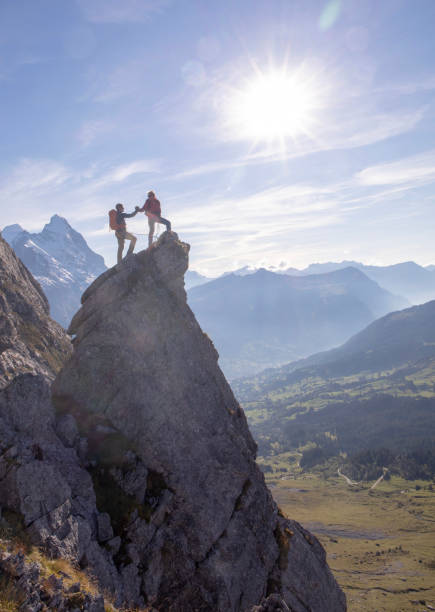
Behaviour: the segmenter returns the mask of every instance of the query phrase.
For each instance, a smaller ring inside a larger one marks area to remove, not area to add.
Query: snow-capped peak
[[[57,233],[65,233],[72,229],[67,220],[59,215],[55,214],[51,218],[49,223],[45,225],[43,231],[49,231]]]
[[[91,281],[106,270],[103,258],[91,250],[82,235],[71,227],[66,218],[54,214],[41,233],[30,233],[24,230],[17,224],[4,229],[3,236],[13,247],[16,253],[41,284],[50,302],[52,316],[62,325],[67,326],[72,316],[80,306],[80,299],[81,295]]]

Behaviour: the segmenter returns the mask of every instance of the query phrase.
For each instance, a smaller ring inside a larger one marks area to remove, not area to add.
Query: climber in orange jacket
[[[115,229],[115,235],[118,242],[117,263],[121,263],[125,240],[129,240],[130,243],[127,255],[129,255],[133,252],[137,239],[135,236],[127,231],[125,219],[133,217],[139,212],[139,207],[135,206],[135,211],[131,213],[125,213],[123,203],[117,203],[115,209],[117,210],[110,211],[109,216],[111,229]],[[111,213],[115,213],[113,217]]]
[[[161,208],[159,200],[155,197],[155,193],[151,190],[147,195],[147,199],[143,207],[138,210],[144,212],[148,218],[149,230],[148,243],[150,248],[152,244],[155,227],[155,223],[165,224],[166,228],[166,231],[171,231],[171,222],[161,216]]]

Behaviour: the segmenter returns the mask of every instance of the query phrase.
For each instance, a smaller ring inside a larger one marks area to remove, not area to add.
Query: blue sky
[[[112,266],[116,250],[114,234],[108,231],[107,212],[119,200],[130,210],[143,202],[147,190],[154,189],[180,238],[191,244],[191,267],[210,276],[245,265],[290,266],[301,267],[316,261],[354,259],[377,265],[413,259],[422,264],[435,263],[433,241],[435,190],[435,36],[435,2],[431,0],[246,0],[213,2],[204,0],[7,0],[0,2],[0,156],[1,227],[15,222],[32,231],[40,230],[54,212],[64,216]],[[138,234],[147,232],[145,217],[137,215],[128,228]],[[145,248],[147,239],[141,235],[137,246]],[[281,96],[281,82],[292,84]],[[257,87],[259,81],[266,83],[266,93]]]

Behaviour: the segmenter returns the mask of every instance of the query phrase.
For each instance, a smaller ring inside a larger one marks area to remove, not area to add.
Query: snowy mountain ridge
[[[80,297],[89,284],[98,276],[107,269],[103,258],[90,249],[82,235],[71,227],[66,219],[58,215],[53,215],[40,233],[29,233],[19,225],[15,224],[5,227],[2,232],[2,236],[10,245],[41,285],[48,298],[51,309],[51,316],[63,326],[67,327],[72,317],[80,306]]]

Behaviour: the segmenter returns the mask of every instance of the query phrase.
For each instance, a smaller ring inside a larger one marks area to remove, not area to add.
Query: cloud
[[[435,151],[397,162],[368,168],[340,182],[314,184],[309,182],[289,185],[282,184],[245,195],[213,197],[200,190],[164,197],[163,214],[170,219],[175,230],[187,241],[192,243],[192,266],[213,275],[249,263],[256,265],[266,257],[268,264],[286,259],[295,265],[298,257],[303,264],[311,251],[317,258],[321,248],[327,253],[326,237],[334,236],[340,226],[352,228],[357,220],[367,227],[373,222],[377,226],[382,215],[389,215],[393,201],[394,213],[408,218],[405,210],[397,205],[397,199],[408,185],[398,182],[408,168],[407,178],[420,185],[421,176],[429,177],[428,165],[435,160]],[[115,256],[115,244],[107,226],[107,212],[117,200],[125,202],[129,211],[143,193],[143,175],[150,177],[161,169],[161,161],[152,159],[137,159],[125,164],[97,165],[80,169],[74,169],[54,160],[39,160],[23,159],[6,175],[0,176],[0,198],[9,204],[1,219],[5,225],[18,222],[28,230],[37,230],[54,212],[63,215],[90,240],[91,246],[106,256],[109,264]],[[142,216],[129,220],[129,230],[139,235],[139,248],[146,246],[147,221]],[[367,215],[363,210],[372,206],[374,215]],[[385,185],[380,176],[387,177],[391,184]],[[189,204],[185,206],[187,195]]]
[[[137,160],[128,164],[125,164],[114,167],[111,171],[104,176],[102,180],[106,180],[108,182],[121,182],[133,175],[138,174],[147,174],[160,172],[160,161],[151,159],[143,159],[141,160]]]
[[[114,125],[106,121],[100,120],[88,120],[83,123],[79,130],[77,134],[77,138],[80,143],[83,147],[87,147],[94,143],[99,137],[112,131]]]
[[[77,0],[78,4],[87,20],[94,23],[114,23],[143,22],[147,21],[154,15],[161,12],[170,4],[170,0]]]
[[[103,167],[95,165],[81,169],[69,167],[55,160],[47,159],[26,159],[20,160],[11,170],[0,177],[0,201],[7,202],[8,206],[1,216],[3,225],[19,222],[28,229],[37,229],[40,225],[40,219],[45,219],[55,213],[66,216],[70,221],[84,222],[88,220],[101,218],[108,206],[107,202],[115,201],[134,192],[135,196],[145,193],[145,187],[134,182],[138,180],[142,181],[141,175],[151,175],[159,171],[160,161],[151,159],[140,159],[124,164]]]
[[[224,171],[236,168],[280,162],[322,152],[351,149],[368,146],[411,131],[421,120],[424,114],[424,109],[418,109],[413,112],[400,113],[400,112],[386,114],[365,112],[342,117],[338,120],[321,127],[315,140],[306,140],[301,143],[293,143],[285,149],[280,146],[267,146],[256,152],[234,159],[218,161],[198,165],[177,173],[171,178],[177,180]]]
[[[367,168],[359,172],[355,178],[357,183],[364,186],[397,185],[407,189],[435,182],[435,150],[431,150],[422,154],[410,157],[391,163],[381,164]]]
[[[329,188],[304,185],[293,185],[289,186],[280,186],[264,190],[248,196],[237,198],[220,198],[207,202],[206,207],[201,203],[191,202],[188,208],[180,216],[175,215],[177,227],[185,231],[197,233],[208,232],[213,228],[212,233],[215,237],[217,232],[227,233],[233,231],[237,232],[239,241],[245,234],[257,237],[285,232],[294,227],[317,227],[330,223],[332,218],[337,219],[338,210],[337,206],[338,202]]]
[[[347,149],[361,147],[377,143],[408,132],[415,128],[424,116],[425,110],[420,108],[410,112],[402,112],[380,113],[372,112],[352,113],[350,116],[338,119],[337,121],[342,131],[334,134],[334,130],[326,131],[323,137],[324,141],[324,147],[320,150]],[[328,144],[328,135],[331,135],[331,142]]]
[[[0,180],[0,196],[2,199],[16,195],[39,190],[56,188],[71,178],[71,173],[62,163],[49,159],[36,159],[23,158],[9,173]]]

